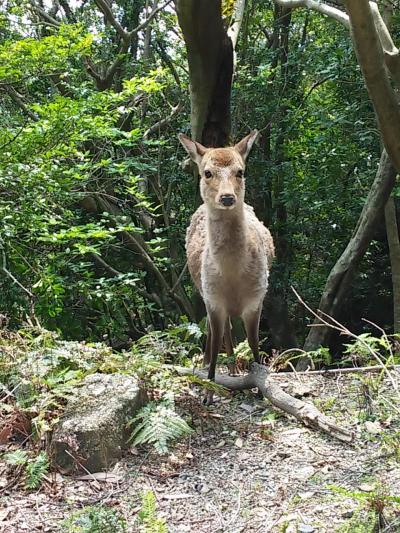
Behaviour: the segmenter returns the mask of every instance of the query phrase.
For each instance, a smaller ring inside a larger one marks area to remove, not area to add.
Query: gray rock
[[[75,396],[68,403],[66,411],[54,431],[51,446],[52,457],[55,464],[63,473],[71,473],[75,471],[88,471],[92,473],[109,469],[120,457],[127,444],[132,428],[127,428],[127,423],[145,402],[145,394],[140,389],[136,380],[129,376],[118,374],[93,374],[86,377],[83,381]]]
[[[298,533],[311,533],[315,532],[315,528],[312,526],[305,524],[300,524],[298,527]]]

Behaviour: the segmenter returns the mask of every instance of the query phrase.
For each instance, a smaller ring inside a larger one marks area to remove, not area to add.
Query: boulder
[[[66,411],[54,431],[51,444],[51,454],[55,465],[64,473],[71,473],[78,471],[98,472],[102,470],[108,470],[121,456],[123,449],[127,447],[131,429],[127,427],[128,421],[133,418],[145,401],[145,393],[140,389],[137,381],[130,376],[119,374],[101,374],[97,373],[87,376],[83,381],[81,387],[77,389],[76,395],[68,401]]]

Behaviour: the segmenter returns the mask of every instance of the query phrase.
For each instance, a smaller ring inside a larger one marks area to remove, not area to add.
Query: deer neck
[[[207,205],[207,230],[208,244],[211,254],[217,259],[231,258],[233,255],[238,256],[241,248],[245,247],[246,241],[246,232],[244,214],[244,207],[243,203],[230,210],[223,210],[211,208]]]

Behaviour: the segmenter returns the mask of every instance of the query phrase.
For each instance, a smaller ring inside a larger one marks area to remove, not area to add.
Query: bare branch
[[[143,139],[147,139],[153,134],[160,131],[162,129],[168,125],[177,114],[181,111],[183,107],[183,103],[178,103],[174,108],[173,106],[171,113],[166,117],[162,119],[154,124],[148,129],[146,131],[143,136]]]
[[[33,9],[36,13],[38,15],[49,24],[56,27],[60,27],[61,23],[49,14],[41,7],[34,2],[32,1],[31,0],[30,4]]]
[[[25,103],[21,94],[17,92],[15,88],[11,85],[6,84],[2,88],[10,97],[24,113],[26,115],[33,120],[36,121],[38,120],[38,116],[34,112],[29,109]]]
[[[172,0],[168,0],[165,2],[160,6],[153,9],[149,16],[145,21],[129,32],[128,32],[130,36],[131,40],[134,36],[136,36],[138,32],[146,28],[148,25],[154,18],[159,12],[172,2]]]
[[[246,0],[236,0],[234,7],[233,18],[232,22],[228,30],[228,35],[231,39],[233,48],[235,50],[243,19]]]
[[[319,2],[315,0],[274,0],[276,4],[288,8],[294,9],[298,8],[303,7],[316,11],[320,13],[336,20],[348,28],[350,27],[349,19],[347,15],[341,10],[336,8]]]
[[[5,250],[3,244],[3,242],[0,238],[0,248],[2,259],[2,265],[0,266],[0,270],[6,275],[21,289],[26,293],[30,300],[31,306],[34,299],[34,296],[31,291],[24,286],[8,269],[7,266],[7,260]]]
[[[96,5],[97,5],[104,15],[107,21],[112,25],[123,40],[129,39],[129,33],[123,28],[114,15],[108,2],[104,0],[95,0]]]
[[[355,439],[352,431],[339,427],[330,419],[323,414],[312,404],[293,397],[284,391],[270,379],[270,374],[266,366],[253,362],[250,373],[244,376],[235,377],[219,374],[215,375],[215,383],[231,390],[245,390],[258,388],[262,395],[274,405],[283,411],[295,417],[305,425],[322,431],[344,442],[351,442]],[[190,369],[183,367],[172,367],[181,375],[195,375],[201,378],[205,379],[207,375],[207,370]]]

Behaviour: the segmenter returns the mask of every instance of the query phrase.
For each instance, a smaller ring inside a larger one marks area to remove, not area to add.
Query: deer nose
[[[227,195],[221,195],[219,200],[222,205],[226,207],[232,206],[235,202],[235,196],[230,194],[225,194]]]

